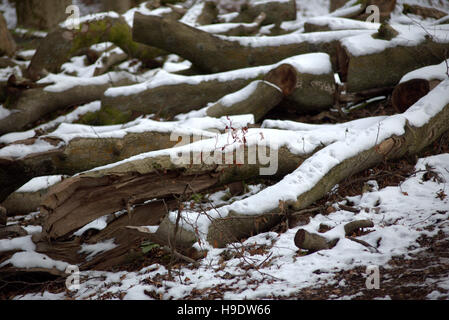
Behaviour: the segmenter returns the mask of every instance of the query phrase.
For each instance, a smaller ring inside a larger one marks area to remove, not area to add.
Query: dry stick
[[[374,251],[377,253],[382,253],[379,250],[365,241],[352,237],[348,237],[350,236],[346,237],[348,239],[355,242],[360,244],[370,249],[376,250]]]

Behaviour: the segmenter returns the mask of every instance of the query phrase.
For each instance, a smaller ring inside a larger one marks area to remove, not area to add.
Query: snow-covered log
[[[370,32],[365,30],[353,30],[306,34],[294,33],[286,35],[271,37],[234,37],[216,36],[176,21],[156,16],[147,16],[137,13],[134,17],[133,40],[142,43],[175,53],[187,59],[199,68],[207,72],[219,72],[254,66],[272,64],[289,57],[301,54],[315,52],[325,52],[335,57],[338,40],[352,35]]]
[[[246,4],[242,6],[239,14],[231,22],[251,22],[262,13],[266,13],[266,18],[263,23],[263,24],[267,25],[272,24],[279,24],[285,21],[294,20],[296,19],[296,15],[297,9],[295,0],[283,0],[279,1],[273,0],[252,0]]]
[[[60,75],[50,75],[39,82],[38,86],[48,85],[43,88],[19,89],[14,95],[9,94],[5,107],[9,111],[7,116],[0,119],[0,134],[22,130],[28,125],[38,120],[43,116],[63,108],[80,105],[101,99],[105,91],[112,86],[128,85],[134,83],[136,78],[125,72],[114,72],[91,78],[82,78]]]
[[[149,66],[154,66],[158,65],[153,59],[164,53],[161,50],[137,43],[132,40],[132,31],[125,19],[116,13],[111,12],[106,14],[101,14],[81,21],[79,29],[70,29],[65,26],[61,26],[51,32],[41,41],[37,50],[28,68],[28,77],[33,80],[41,78],[45,71],[50,72],[57,73],[63,63],[67,62],[70,58],[78,53],[83,49],[87,48],[96,43],[111,42],[118,46],[131,57],[137,58]]]
[[[183,16],[179,21],[183,23],[192,26],[205,25],[209,25],[215,23],[217,19],[218,11],[217,7],[215,2],[208,0],[199,1],[192,6]]]
[[[112,88],[106,91],[102,100],[102,108],[112,108],[121,112],[128,112],[132,111],[149,114],[153,113],[166,117],[171,117],[180,113],[185,113],[206,107],[208,103],[214,102],[245,87],[252,81],[265,79],[279,87],[290,101],[294,103],[299,111],[322,110],[333,105],[335,90],[335,81],[329,55],[322,53],[315,53],[291,57],[273,65],[256,67],[202,76],[177,76],[161,72],[156,78],[144,83],[126,87]]]
[[[400,34],[390,40],[381,39],[374,33],[345,38],[340,41],[341,45],[338,51],[339,69],[341,81],[346,82],[348,92],[353,92],[382,87],[395,86],[406,73],[421,67],[439,63],[447,58],[446,53],[449,49],[449,39],[447,35],[449,31],[449,25],[433,26],[431,31],[424,30],[419,26],[411,26],[393,25],[392,27]]]
[[[206,107],[197,111],[193,111],[185,116],[188,117],[201,117],[206,116],[219,118],[225,116],[247,114],[254,114],[255,122],[259,122],[267,113],[281,102],[284,96],[280,88],[267,81],[257,80],[252,82],[244,88],[234,93],[227,95],[218,101],[210,104]],[[183,116],[178,114],[178,118]]]
[[[173,122],[159,122],[146,119],[140,119],[124,125],[95,127],[83,125],[61,124],[58,129],[48,135],[15,142],[5,147],[0,150],[0,202],[17,189],[34,177],[53,175],[71,175],[104,165],[122,160],[141,153],[170,148],[179,142],[171,136],[174,134],[181,135],[191,135],[193,140],[203,137],[213,137],[214,133],[202,129],[224,130],[226,126],[226,119],[216,119],[204,118]],[[247,117],[242,117],[240,124],[238,118],[232,118],[236,127],[246,126],[252,121],[246,121]]]
[[[207,239],[211,245],[224,246],[235,239],[232,235],[232,229],[238,219],[247,219],[260,222],[247,230],[246,237],[262,228],[261,221],[267,225],[271,224],[282,216],[285,209],[296,210],[301,210],[322,197],[344,178],[371,167],[387,159],[393,159],[418,153],[437,139],[449,129],[449,79],[438,86],[404,113],[389,117],[365,129],[355,130],[344,139],[327,146],[315,153],[301,164],[295,171],[288,175],[276,185],[267,188],[255,195],[219,209],[198,215],[190,213],[182,217],[188,221],[182,225],[186,230],[190,230],[190,235],[183,237],[187,240],[196,235],[201,239]],[[176,220],[177,212],[172,212],[164,222],[174,224]],[[240,229],[237,235],[244,236]],[[182,238],[177,241],[182,242]]]

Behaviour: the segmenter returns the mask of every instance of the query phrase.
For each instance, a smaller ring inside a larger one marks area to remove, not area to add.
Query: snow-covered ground
[[[198,268],[184,265],[171,270],[174,276],[170,281],[166,267],[156,263],[134,272],[106,272],[94,271],[80,272],[81,281],[79,290],[70,294],[71,298],[84,299],[118,298],[131,299],[151,299],[157,297],[164,299],[182,299],[199,293],[205,297],[216,296],[225,299],[257,299],[293,296],[305,288],[327,285],[342,289],[350,284],[334,278],[340,271],[377,266],[387,270],[393,268],[387,263],[394,257],[400,256],[404,260],[411,259],[411,255],[423,250],[417,241],[422,236],[432,237],[440,233],[449,234],[449,197],[447,197],[449,176],[449,153],[419,159],[414,174],[398,186],[378,190],[376,182],[368,182],[372,187],[369,192],[342,200],[342,205],[350,201],[354,207],[360,209],[360,213],[342,210],[335,204],[336,211],[329,214],[321,213],[311,218],[307,224],[290,229],[286,233],[268,232],[249,238],[244,243],[231,245],[223,249],[211,249]],[[294,236],[300,228],[316,234],[322,224],[328,225],[332,229],[322,234],[327,239],[340,239],[334,248],[306,255],[294,245]],[[344,225],[350,221],[368,219],[374,221],[374,228],[359,238],[373,247],[367,247],[345,237]],[[0,240],[0,249],[20,248],[29,253],[28,261],[43,261],[41,256],[33,252],[33,246],[28,236],[14,241]],[[447,285],[449,278],[430,279],[436,288],[428,298],[449,298]],[[57,293],[44,292],[15,297],[19,299],[62,299],[67,297],[67,292]],[[92,254],[112,248],[113,243],[99,244],[100,248],[84,248]],[[359,277],[364,280],[369,274],[362,272]],[[361,287],[359,297],[363,298],[365,287]],[[211,195],[210,199],[218,199],[221,194]],[[426,178],[429,172],[433,172],[431,180]],[[55,261],[55,266],[63,262]],[[383,280],[381,274],[380,287]]]

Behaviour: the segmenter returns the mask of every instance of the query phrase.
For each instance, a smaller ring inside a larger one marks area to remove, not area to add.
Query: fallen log
[[[304,250],[308,250],[310,252],[314,252],[331,248],[332,244],[324,237],[314,233],[310,233],[303,229],[299,229],[295,235],[294,240],[295,245],[299,248]]]
[[[188,219],[193,225],[183,225],[184,230],[190,230],[191,235],[207,240],[211,245],[217,243],[222,247],[233,241],[233,237],[224,237],[222,232],[217,232],[215,225],[223,221],[241,217],[252,219],[263,216],[267,225],[274,220],[266,218],[273,215],[279,219],[283,214],[278,203],[283,202],[282,208],[294,211],[298,211],[305,208],[322,197],[338,183],[346,177],[364,170],[388,159],[395,159],[408,155],[414,155],[435,141],[445,132],[449,129],[449,80],[445,80],[427,95],[403,114],[389,117],[366,129],[357,130],[345,141],[338,141],[318,151],[305,161],[294,171],[277,184],[261,191],[257,194],[246,199],[221,208],[218,213],[209,212],[210,216],[203,214],[196,216],[190,215]],[[174,224],[176,215],[172,213],[166,217],[167,223]],[[246,232],[246,237],[251,234],[256,226]],[[232,234],[232,229],[226,229],[225,232]],[[293,183],[296,187],[290,188]]]
[[[420,6],[415,4],[408,4],[404,3],[403,5],[403,9],[402,13],[405,14],[411,14],[418,15],[424,18],[430,18],[437,19],[437,20],[447,16],[449,14],[447,13],[439,10],[435,8],[427,7]]]
[[[379,23],[375,23],[355,20],[346,18],[334,17],[326,17],[319,17],[309,18],[304,24],[304,32],[321,32],[326,31],[349,30],[375,30],[379,29],[380,25]]]
[[[257,162],[254,164],[228,165],[223,162],[201,163],[199,158],[206,159],[206,152],[215,151],[214,160],[218,157],[236,158],[236,151],[222,151],[221,144],[229,139],[226,133],[220,140],[212,139],[200,142],[209,146],[202,152],[191,152],[189,145],[159,152],[140,159],[126,161],[67,179],[53,188],[44,200],[42,210],[48,213],[48,218],[45,223],[44,228],[45,237],[52,239],[57,239],[68,236],[75,230],[101,216],[125,209],[130,205],[136,205],[150,199],[161,198],[169,198],[173,195],[181,195],[189,185],[188,193],[198,193],[213,187],[244,179],[246,181],[256,176],[261,164]],[[279,170],[272,178],[278,177],[293,170],[303,159],[304,155],[291,153],[288,148],[282,147],[279,151]],[[189,151],[188,155],[194,158],[193,162],[175,160],[176,156],[182,150]],[[248,143],[257,141],[261,144],[259,134],[253,134],[252,138],[248,137]],[[243,148],[244,155],[248,156],[248,148]],[[166,234],[162,239],[168,239]],[[179,241],[180,246],[184,241]]]
[[[288,58],[275,65],[257,67],[203,76],[197,76],[183,77],[164,74],[161,81],[155,80],[145,83],[127,87],[113,88],[105,92],[102,102],[102,108],[111,109],[124,113],[133,111],[146,114],[154,113],[164,117],[171,117],[181,113],[185,113],[203,108],[209,103],[214,102],[245,87],[252,81],[262,79],[274,84],[280,88],[289,101],[293,102],[299,112],[315,111],[328,108],[333,105],[335,93],[335,81],[329,56],[323,53],[314,53]]]
[[[194,138],[213,136],[213,134],[205,131],[185,128],[176,124],[158,126],[157,122],[148,120],[148,121],[127,129],[120,130],[120,127],[112,127],[110,132],[105,132],[103,128],[98,128],[87,126],[81,126],[78,134],[58,134],[58,130],[49,135],[16,142],[0,150],[0,204],[10,194],[34,177],[53,175],[71,175],[104,165],[122,160],[141,153],[173,147],[178,141],[171,138],[171,134],[192,134]],[[14,199],[10,199],[11,203],[4,203],[9,207],[14,205]],[[64,132],[68,126],[61,126],[59,131]],[[36,200],[41,199],[42,193],[36,194]],[[28,205],[35,205],[34,201]],[[18,210],[19,207],[12,210]]]
[[[368,220],[358,220],[345,224],[344,228],[346,237],[347,236],[351,236],[352,234],[360,229],[366,228],[370,228],[374,227],[374,223],[372,221]]]
[[[18,225],[12,225],[10,226],[0,227],[0,240],[3,239],[13,238],[22,237],[28,235],[28,234],[25,229],[24,229]]]
[[[282,100],[284,96],[281,89],[269,82],[261,80],[252,82],[244,88],[234,93],[227,95],[218,101],[209,105],[201,110],[193,111],[185,116],[188,118],[193,117],[199,117],[206,116],[219,118],[224,116],[248,114],[253,114],[255,122],[259,122],[270,110],[278,105]],[[185,115],[179,115],[176,117],[182,117]]]
[[[376,39],[369,35],[351,37],[341,40],[340,45],[338,50],[339,72],[341,80],[346,83],[348,92],[356,92],[374,88],[395,86],[404,75],[409,72],[418,68],[439,63],[446,59],[446,53],[449,48],[449,40],[446,36],[449,25],[442,25],[435,28],[431,37],[418,26],[405,26],[395,25],[394,27],[400,34],[390,40]],[[363,43],[370,42],[369,50]]]
[[[13,216],[29,214],[31,212],[36,212],[40,205],[44,196],[48,191],[47,189],[43,189],[35,192],[15,192],[8,196],[1,204],[7,211],[8,216]]]
[[[266,13],[266,18],[263,22],[264,25],[275,24],[280,24],[285,21],[295,20],[297,11],[296,4],[296,0],[278,1],[271,0],[267,1],[264,1],[253,0],[248,3],[241,6],[240,13],[230,22],[251,22],[262,13]]]
[[[276,185],[263,190],[254,196],[221,208],[218,213],[211,211],[206,214],[202,212],[196,217],[191,215],[180,227],[190,236],[177,239],[176,243],[192,244],[193,237],[207,240],[211,244],[222,246],[233,239],[226,234],[233,234],[233,228],[222,231],[222,225],[235,226],[235,219],[247,219],[255,223],[249,223],[245,234],[250,235],[256,229],[255,220],[259,221],[258,230],[263,229],[263,225],[269,225],[280,219],[278,201],[283,201],[283,207],[295,210],[301,210],[320,198],[332,189],[334,185],[349,175],[368,168],[386,159],[398,158],[408,154],[415,154],[437,139],[443,133],[448,130],[449,116],[448,81],[444,81],[405,113],[387,118],[378,124],[363,130],[349,133],[349,144],[345,141],[336,142],[315,153],[311,158],[304,162],[304,154],[293,154],[285,146],[279,149],[280,171],[275,174],[282,177],[302,162],[302,165]],[[76,229],[100,216],[122,210],[129,202],[135,204],[150,199],[183,193],[188,183],[196,193],[221,183],[244,179],[253,176],[258,167],[244,164],[237,166],[192,165],[192,160],[184,162],[173,162],[169,155],[178,154],[182,149],[175,148],[167,151],[142,158],[117,164],[68,179],[50,194],[43,204],[48,216],[45,226],[45,237],[52,239],[64,238]],[[176,212],[172,212],[161,222],[175,224]],[[286,185],[303,180],[299,187],[293,190]],[[148,190],[148,182],[154,186],[165,185],[163,192],[157,186],[152,190]],[[157,237],[165,238],[170,237],[161,230],[156,233]],[[257,200],[257,207],[244,205]],[[214,149],[217,143],[215,139],[209,142]],[[85,200],[88,194],[90,199],[95,199],[95,203]],[[211,176],[211,168],[215,172],[221,174]],[[242,236],[243,232],[239,229],[238,236]],[[263,134],[268,140],[268,132]],[[189,150],[190,146],[184,146],[185,150]],[[278,199],[280,194],[284,195],[282,199]],[[314,176],[311,172],[318,172]]]
[[[329,32],[317,34],[294,34],[272,37],[232,37],[216,36],[176,21],[155,16],[147,16],[136,13],[134,17],[133,40],[142,43],[175,53],[190,61],[201,70],[214,73],[254,66],[272,64],[289,57],[301,54],[315,52],[326,52],[333,58],[336,54],[336,46],[339,40],[351,35],[370,32],[365,30],[350,30]],[[188,43],[195,43],[195,46],[185,45]]]
[[[79,105],[98,100],[102,97],[104,92],[109,88],[113,86],[128,85],[134,82],[134,77],[124,72],[118,73],[111,73],[92,78],[78,78],[66,76],[51,76],[42,80],[51,84],[52,79],[59,80],[67,80],[70,84],[54,85],[50,85],[43,88],[36,88],[21,90],[17,91],[14,95],[9,94],[5,107],[10,110],[10,114],[4,118],[0,118],[0,134],[22,130],[28,125],[38,120],[43,116],[51,113],[62,108]]]
[[[423,97],[429,93],[430,89],[430,85],[428,80],[422,79],[413,79],[408,81],[398,84],[394,89],[392,93],[392,104],[394,109],[399,113],[404,112],[410,107]]]
[[[121,50],[117,50],[113,49],[101,55],[97,62],[97,66],[94,72],[93,77],[98,76],[106,73],[110,70],[109,69],[118,64],[128,59],[128,54],[127,54]]]
[[[111,14],[104,16],[99,15],[99,19],[93,19],[81,23],[79,30],[75,29],[71,30],[64,27],[60,27],[49,33],[41,42],[27,70],[27,75],[30,79],[35,80],[40,79],[45,72],[59,73],[60,66],[82,50],[89,47],[94,44],[104,42],[111,42],[118,46],[131,57],[137,58],[145,64],[149,66],[159,66],[159,64],[153,59],[163,54],[161,50],[137,43],[132,40],[132,31],[126,21],[117,14]]]
[[[215,2],[211,1],[199,1],[192,6],[184,15],[179,21],[183,23],[191,26],[204,25],[208,25],[212,24],[216,22],[218,13],[218,9]]]
[[[264,20],[266,16],[263,12],[262,14],[257,17],[252,23],[223,23],[207,25],[196,27],[200,30],[213,34],[217,35],[236,36],[250,36],[255,34],[259,32],[261,25]]]

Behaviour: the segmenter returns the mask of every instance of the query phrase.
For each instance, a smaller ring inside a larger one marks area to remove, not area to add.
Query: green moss
[[[112,125],[125,123],[131,120],[131,111],[123,112],[114,108],[108,107],[103,107],[100,111],[93,112],[89,112],[82,116],[78,121],[78,123],[90,125]]]
[[[379,28],[377,33],[372,35],[372,37],[376,39],[387,40],[389,41],[394,38],[399,34],[395,29],[388,24],[383,22]]]

